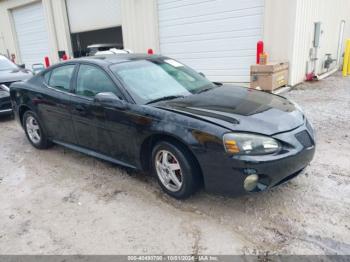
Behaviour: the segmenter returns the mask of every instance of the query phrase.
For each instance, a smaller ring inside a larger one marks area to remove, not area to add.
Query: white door
[[[23,63],[27,66],[25,67],[31,69],[32,64],[39,63],[44,63],[44,57],[49,55],[49,45],[48,34],[42,4],[41,2],[36,3],[17,8],[12,11],[13,19],[16,32],[19,49],[22,63]]]
[[[184,0],[180,1],[168,0],[158,0],[159,28],[161,53],[174,58],[192,67],[198,71],[204,73],[211,81],[232,82],[249,82],[250,69],[250,65],[255,63],[256,47],[256,43],[262,38],[263,30],[264,0]]]
[[[121,0],[66,0],[71,33],[76,33],[108,28],[119,26],[121,26],[122,22],[121,11]]]

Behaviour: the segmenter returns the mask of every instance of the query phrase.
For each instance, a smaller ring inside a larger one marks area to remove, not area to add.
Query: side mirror
[[[18,68],[25,69],[25,64],[21,64],[17,66],[20,67]]]
[[[127,103],[111,92],[101,92],[103,93],[98,93],[94,98],[94,102],[99,104],[107,106],[112,107],[119,109],[124,109],[127,107]]]

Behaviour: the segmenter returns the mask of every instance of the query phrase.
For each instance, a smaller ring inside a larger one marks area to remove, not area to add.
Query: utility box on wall
[[[254,88],[260,87],[262,90],[271,92],[276,89],[280,87],[286,86],[288,84],[289,72],[289,62],[271,62],[264,65],[251,65],[251,82],[250,87],[256,89]]]

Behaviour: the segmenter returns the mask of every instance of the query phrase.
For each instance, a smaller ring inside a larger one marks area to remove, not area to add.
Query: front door
[[[78,145],[86,149],[93,150],[105,155],[109,155],[109,144],[111,144],[109,133],[105,125],[105,110],[103,106],[93,101],[96,94],[106,92],[112,92],[116,94],[118,93],[117,87],[109,76],[100,68],[96,66],[88,64],[81,64],[79,67],[76,79],[75,88],[75,95],[72,101],[72,116]]]

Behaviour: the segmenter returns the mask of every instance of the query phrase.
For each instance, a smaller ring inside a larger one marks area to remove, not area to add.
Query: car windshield
[[[17,69],[17,66],[5,57],[4,56],[0,56],[0,71],[6,70],[10,70]]]
[[[204,77],[192,69],[172,59],[158,59],[154,60],[139,60],[126,62],[112,65],[110,68],[115,75],[122,81],[137,104],[145,104],[164,99],[177,98],[175,97],[186,96],[201,92],[214,87],[214,84]]]

